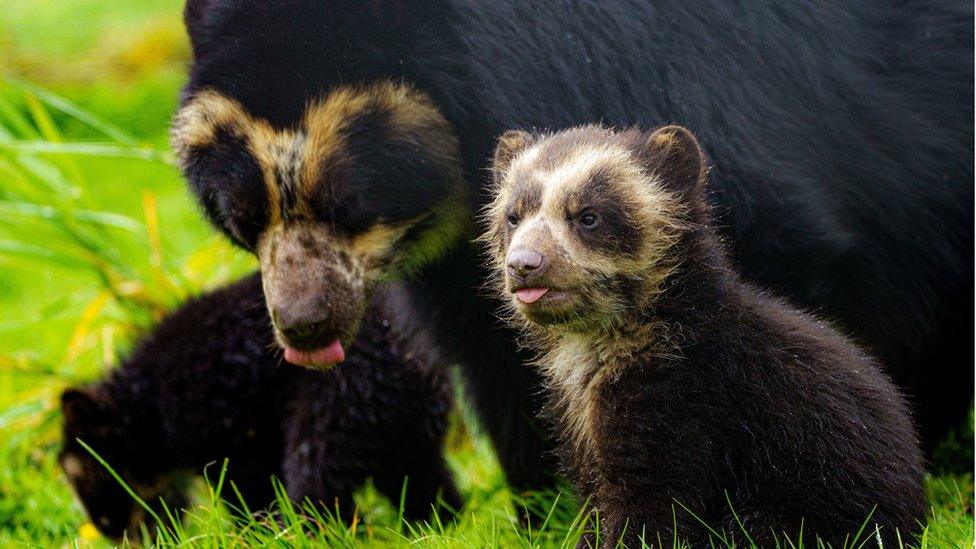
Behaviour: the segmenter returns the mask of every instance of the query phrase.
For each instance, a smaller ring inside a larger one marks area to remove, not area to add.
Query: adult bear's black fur
[[[712,201],[719,231],[732,247],[733,260],[743,275],[832,320],[879,356],[912,401],[928,443],[964,417],[972,396],[973,216],[973,8],[969,3],[940,0],[878,3],[861,0],[785,6],[776,2],[729,3],[632,0],[605,2],[441,1],[405,2],[189,0],[185,16],[195,53],[184,101],[205,89],[216,90],[274,128],[295,127],[309,103],[343,84],[360,85],[378,81],[404,82],[430,96],[457,136],[473,209],[481,205],[493,139],[505,128],[561,127],[599,120],[611,125],[682,123],[696,130],[714,163]],[[493,318],[494,303],[474,290],[484,281],[476,249],[461,236],[450,253],[420,269],[411,290],[418,316],[430,324],[440,345],[459,361],[474,405],[512,483],[523,487],[542,480],[544,445],[531,419],[538,407],[537,378],[525,367],[507,332]],[[394,204],[422,211],[436,197],[409,171],[416,168],[412,152],[368,148],[385,133],[380,117],[357,120],[351,127],[363,151],[353,157],[359,183],[381,188],[340,214],[357,222],[335,228],[354,232],[381,220],[375,208]],[[240,141],[224,136],[222,170],[209,183],[193,182],[216,225],[228,230],[241,211],[267,208],[257,183],[233,179],[251,166]]]
[[[391,330],[400,298],[392,288],[376,298],[345,362],[327,373],[281,363],[280,353],[273,349],[268,314],[262,297],[260,275],[252,275],[226,288],[195,298],[164,320],[119,368],[95,385],[66,390],[63,395],[64,447],[59,459],[94,524],[110,538],[136,534],[145,513],[98,462],[75,440],[80,438],[109,463],[133,489],[165,519],[158,500],[161,495],[172,510],[185,504],[184,474],[201,474],[208,465],[214,482],[223,458],[229,458],[227,473],[252,511],[260,510],[274,500],[272,476],[279,477],[292,500],[319,502],[349,519],[352,492],[371,476],[378,490],[397,504],[407,476],[404,514],[409,518],[426,518],[440,490],[450,506],[460,503],[441,451],[454,395],[444,367],[437,356],[406,352],[404,341],[425,338],[423,332],[399,333]],[[229,486],[222,494],[234,505],[240,504]]]

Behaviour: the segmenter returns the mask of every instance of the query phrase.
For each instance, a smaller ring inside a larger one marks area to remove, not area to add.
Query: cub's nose
[[[524,279],[531,274],[539,270],[545,261],[545,257],[541,254],[534,251],[523,249],[519,249],[511,252],[508,257],[507,265],[509,272],[512,276]]]

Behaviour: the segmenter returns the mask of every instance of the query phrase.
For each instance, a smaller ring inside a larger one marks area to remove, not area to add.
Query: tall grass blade
[[[140,497],[129,486],[107,462],[92,448],[81,439],[75,440],[91,455],[95,458],[97,462],[105,468],[109,473],[140,507],[145,511],[162,527],[163,523],[159,515]]]
[[[0,142],[0,151],[16,154],[46,154],[117,158],[129,158],[160,162],[172,166],[175,162],[170,154],[145,146],[133,146],[94,142],[73,142],[63,143],[54,141],[32,140],[11,140],[4,142]]]
[[[134,137],[117,126],[108,122],[68,100],[40,86],[15,77],[6,77],[5,82],[9,85],[22,91],[32,94],[49,106],[70,116],[120,143],[133,146],[138,144],[138,140]]]
[[[82,209],[68,210],[48,205],[43,205],[29,202],[0,200],[0,222],[9,222],[8,216],[31,217],[47,221],[60,220],[71,218],[88,223],[100,224],[109,227],[123,229],[139,235],[145,228],[141,223],[127,216],[115,213]]]

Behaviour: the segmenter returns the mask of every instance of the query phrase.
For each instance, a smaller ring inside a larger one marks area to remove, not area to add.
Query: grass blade
[[[95,142],[70,142],[66,143],[40,140],[12,140],[5,142],[0,142],[0,151],[5,151],[12,154],[50,154],[118,158],[130,158],[163,163],[172,166],[174,162],[171,155],[146,146],[134,146]]]
[[[119,484],[140,506],[145,511],[156,521],[160,528],[164,528],[164,523],[156,512],[141,498],[129,486],[107,462],[93,449],[81,439],[76,439],[77,442],[91,455],[95,458],[97,462],[105,468],[109,473]]]
[[[5,81],[8,85],[35,96],[47,105],[72,117],[98,131],[117,142],[127,145],[134,146],[138,144],[138,140],[120,128],[106,121],[66,99],[38,85],[13,77],[6,77]]]
[[[46,220],[62,219],[68,217],[81,221],[122,229],[139,234],[146,228],[140,222],[124,215],[108,212],[88,210],[84,209],[69,211],[48,205],[41,205],[29,202],[11,201],[0,201],[0,214],[17,216],[30,217]],[[6,218],[0,217],[0,222],[5,222]]]

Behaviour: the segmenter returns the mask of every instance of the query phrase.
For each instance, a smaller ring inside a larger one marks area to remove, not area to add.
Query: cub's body
[[[318,503],[349,518],[352,510],[352,492],[371,477],[379,491],[399,503],[404,481],[408,477],[404,512],[411,518],[427,517],[439,491],[451,506],[460,502],[442,455],[443,439],[454,397],[446,367],[436,355],[405,351],[407,341],[414,343],[425,335],[400,328],[398,292],[384,289],[371,305],[364,324],[344,363],[325,373],[285,364],[274,347],[267,310],[261,295],[261,276],[252,275],[230,286],[191,300],[154,329],[120,368],[95,385],[67,390],[61,399],[65,422],[61,463],[94,524],[109,537],[133,536],[146,516],[134,501],[76,439],[80,439],[107,461],[134,490],[166,520],[158,499],[162,496],[172,510],[185,504],[185,477],[210,469],[214,481],[224,458],[228,459],[227,475],[252,511],[261,510],[274,500],[272,476],[279,478],[293,501]],[[227,486],[223,494],[234,506],[240,506],[234,491]]]
[[[586,127],[539,138],[515,131],[502,137],[496,156],[497,199],[488,211],[488,240],[504,294],[517,322],[526,320],[527,340],[541,351],[538,366],[548,386],[548,416],[557,431],[564,469],[599,512],[602,543],[670,543],[673,533],[697,546],[708,541],[707,525],[742,542],[746,534],[763,546],[785,537],[841,544],[867,523],[866,534],[894,545],[897,535],[909,540],[925,513],[922,457],[904,400],[873,359],[831,327],[743,281],[727,261],[725,248],[708,225],[708,208],[703,199],[704,160],[695,140],[684,128],[666,127],[650,135]]]
[[[579,342],[562,342],[544,361],[572,358],[577,367],[589,366],[591,374],[553,395],[551,412],[566,437],[561,454],[571,477],[591,496],[610,540],[629,522],[627,538],[670,531],[676,507],[680,533],[695,541],[705,536],[704,526],[690,513],[742,541],[739,519],[754,540],[770,543],[772,533],[797,540],[801,532],[838,544],[866,521],[871,537],[876,524],[882,526],[883,540],[893,540],[895,527],[906,540],[925,516],[921,461],[905,403],[874,362],[826,326],[751,288],[705,309],[698,306],[684,314],[661,313],[689,330],[679,350],[663,351],[655,344],[605,356],[594,349],[580,361]],[[688,319],[688,312],[707,320]]]

